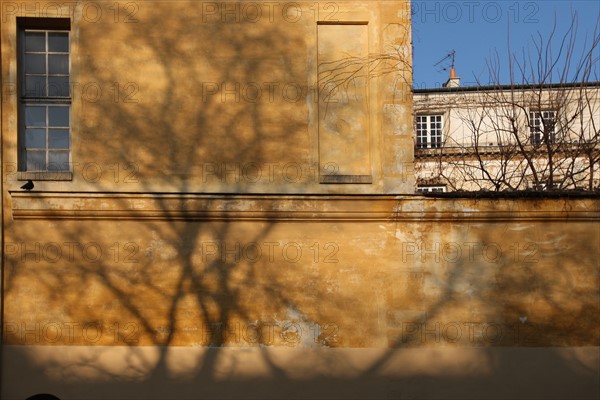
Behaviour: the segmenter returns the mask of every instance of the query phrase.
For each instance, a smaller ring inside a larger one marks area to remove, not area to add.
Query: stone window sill
[[[18,180],[23,181],[27,180],[40,181],[72,181],[73,177],[73,173],[69,171],[43,172],[28,172],[18,172]]]

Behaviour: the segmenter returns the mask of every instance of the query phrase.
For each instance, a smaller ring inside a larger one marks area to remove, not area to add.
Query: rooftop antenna
[[[438,72],[445,71],[449,70],[447,63],[448,59],[450,62],[450,71],[454,70],[455,62],[455,51],[453,48],[450,52],[436,63],[435,62],[434,66]]]
[[[447,82],[442,85],[444,87],[456,87],[460,86],[460,78],[456,77],[455,64],[455,51],[453,48],[448,54],[437,62],[434,66],[438,72],[451,70]],[[450,66],[448,68],[448,61],[450,62]]]

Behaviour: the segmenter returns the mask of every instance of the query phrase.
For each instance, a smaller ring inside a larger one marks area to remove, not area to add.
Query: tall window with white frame
[[[442,115],[437,114],[433,115],[416,115],[416,147],[424,149],[427,148],[440,148],[442,145],[442,137],[443,119]]]
[[[20,79],[19,96],[19,170],[27,173],[62,172],[70,171],[71,127],[70,48],[70,23],[68,19],[47,19],[23,18],[18,20],[19,32],[19,62],[18,66]]]
[[[529,117],[530,139],[530,144],[535,145],[539,145],[543,143],[554,143],[555,139],[555,126],[556,112],[552,110],[546,110],[544,111],[529,111]]]
[[[442,192],[446,192],[447,190],[446,186],[444,185],[423,185],[417,187],[417,192],[420,193],[429,193]]]

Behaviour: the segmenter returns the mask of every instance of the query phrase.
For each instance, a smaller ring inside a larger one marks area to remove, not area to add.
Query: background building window
[[[437,186],[420,186],[417,188],[417,192],[420,193],[442,192],[446,192],[446,186],[439,185]]]
[[[443,122],[442,115],[416,115],[416,148],[439,148],[442,144],[442,130]]]
[[[545,135],[547,136],[549,143],[553,143],[555,138],[555,119],[556,115],[555,111],[530,111],[529,115],[530,127],[530,144],[535,145],[541,144],[545,142]]]
[[[19,26],[19,68],[20,82],[19,125],[20,170],[28,172],[58,172],[70,170],[70,118],[71,110],[69,21],[62,19],[55,19],[46,30],[39,26],[50,19],[39,19],[25,18]]]

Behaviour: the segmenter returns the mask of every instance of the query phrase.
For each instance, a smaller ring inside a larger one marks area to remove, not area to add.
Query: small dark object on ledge
[[[22,189],[29,191],[33,189],[34,187],[34,182],[33,184],[32,180],[28,180],[25,184],[21,186],[21,190]]]

